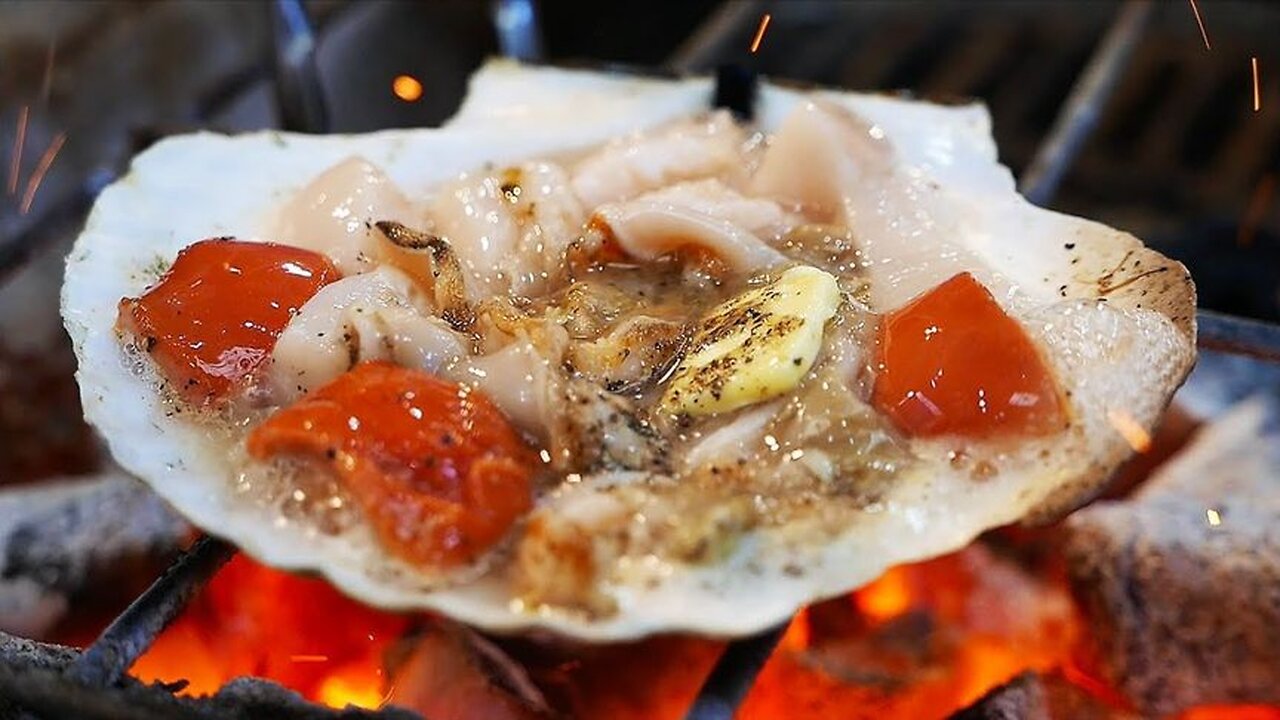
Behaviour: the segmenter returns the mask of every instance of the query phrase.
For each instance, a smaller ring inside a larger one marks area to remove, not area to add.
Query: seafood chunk
[[[530,295],[539,293],[557,267],[565,249],[578,235],[585,218],[584,210],[567,187],[568,177],[559,166],[544,161],[515,166],[499,172],[464,177],[444,187],[431,203],[428,212],[436,230],[455,250],[465,272],[469,296],[474,301],[496,294]]]
[[[323,288],[298,310],[276,342],[270,373],[273,387],[281,399],[292,399],[330,382],[363,360],[385,360],[432,372],[467,355],[467,345],[444,321],[431,315],[425,299],[406,275],[389,267],[381,267],[368,273],[342,279]]]
[[[279,213],[274,230],[268,234],[278,242],[312,250],[328,256],[345,276],[374,269],[381,258],[379,236],[372,223],[381,220],[396,220],[415,225],[419,216],[410,202],[383,171],[364,158],[352,156],[323,172],[295,194]]]
[[[671,183],[699,178],[714,177],[742,178],[744,173],[742,146],[747,137],[726,111],[718,111],[705,120],[676,123],[657,133],[621,139],[580,161],[573,170],[572,188],[584,206],[591,208],[607,202],[624,200]]]
[[[683,253],[708,255],[737,274],[751,274],[785,263],[787,258],[754,233],[760,232],[771,235],[782,226],[785,216],[776,203],[742,197],[720,184],[697,183],[678,186],[623,202],[606,204],[597,209],[594,217],[628,256],[643,261],[652,261],[668,255]]]

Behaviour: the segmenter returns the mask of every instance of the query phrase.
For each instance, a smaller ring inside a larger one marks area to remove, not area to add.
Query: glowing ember
[[[902,615],[911,608],[913,589],[910,585],[910,574],[907,568],[892,568],[876,581],[854,594],[853,599],[855,605],[863,615],[876,621],[886,621]]]
[[[379,663],[357,662],[336,669],[318,685],[315,699],[328,706],[338,708],[350,706],[372,709],[380,708],[389,696],[390,690],[383,692],[381,688],[384,683]]]
[[[1125,411],[1112,409],[1108,410],[1107,417],[1113,427],[1137,453],[1145,453],[1150,450],[1152,442],[1150,435],[1134,418]]]
[[[29,118],[29,107],[24,105],[19,112],[19,116],[11,155],[7,186],[8,193],[12,195],[16,193],[21,164],[21,160],[24,148],[26,132]]]
[[[66,133],[59,133],[42,155],[33,174],[29,179],[20,206],[20,212],[24,214],[28,213],[34,200],[35,195],[51,165],[66,141]]]
[[[409,75],[402,74],[395,77],[392,83],[392,90],[394,95],[405,102],[414,102],[420,99],[423,94],[423,86],[419,80]]]
[[[1260,706],[1205,706],[1190,710],[1178,716],[1175,720],[1280,720],[1280,708]]]
[[[758,50],[768,26],[771,21],[771,14],[764,14],[750,47],[750,52],[754,54]]]
[[[1064,678],[1090,695],[1117,709],[1131,710],[1131,703],[1116,690],[1090,672],[1083,669],[1079,658],[1073,657],[1068,660],[1060,669]]]
[[[1203,40],[1206,50],[1211,50],[1211,44],[1204,24],[1197,4],[1196,0],[1189,0],[1190,5],[1193,12]]]
[[[338,708],[350,704],[370,708],[379,707],[387,693],[382,654],[410,628],[412,618],[374,610],[342,596],[324,581],[298,577],[263,567],[241,555],[233,559],[133,667],[130,672],[143,681],[189,679],[185,694],[209,694],[236,676],[255,675],[277,681],[309,698]]]
[[[776,718],[944,718],[1026,669],[1047,670],[1066,661],[1078,632],[1073,608],[1063,585],[1033,576],[977,545],[960,552],[922,563],[898,567],[852,595],[852,601],[840,599],[818,604],[797,616],[738,715],[740,720],[772,720]]]
[[[1125,711],[1127,701],[1088,670],[1085,630],[1071,602],[1060,564],[1015,562],[977,542],[959,553],[896,568],[854,594],[814,605],[798,613],[736,716],[740,720],[769,720],[838,717],[854,720],[900,717],[940,720],[1026,670],[1055,674],[1107,706]],[[525,720],[545,714],[531,711],[498,685],[465,641],[466,632],[423,616],[414,618],[372,610],[340,595],[323,581],[300,578],[262,567],[241,556],[233,559],[131,670],[142,681],[189,679],[185,694],[208,694],[238,675],[267,676],[329,707],[398,705],[437,720]],[[515,640],[503,647],[547,701],[554,716],[568,719],[671,720],[682,718],[723,646],[722,641],[688,636],[658,636],[632,643],[603,645]],[[1207,707],[1194,709],[1172,720],[1280,720],[1280,709],[1260,707]],[[1033,536],[1009,535],[1007,542],[1034,542]],[[395,677],[385,675],[387,658],[394,658]]]
[[[1259,112],[1261,108],[1261,102],[1258,58],[1254,56],[1251,59],[1253,98],[1253,112]]]

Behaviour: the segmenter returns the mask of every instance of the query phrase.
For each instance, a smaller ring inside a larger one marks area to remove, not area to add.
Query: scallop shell
[[[1017,194],[1009,171],[998,164],[987,111],[979,105],[947,106],[855,93],[823,93],[866,119],[895,143],[901,162],[971,199],[974,216],[960,242],[977,247],[996,271],[1035,291],[1018,318],[1040,342],[1078,410],[1072,429],[1053,440],[1024,442],[1006,452],[1009,470],[980,483],[950,465],[943,444],[921,445],[922,465],[840,534],[817,547],[794,547],[757,533],[725,560],[698,567],[676,567],[657,585],[620,588],[618,612],[598,618],[521,608],[505,584],[490,577],[435,591],[409,568],[387,556],[363,528],[333,536],[281,518],[235,494],[227,458],[200,427],[170,414],[152,384],[135,372],[113,329],[119,298],[140,293],[154,277],[153,267],[196,239],[214,236],[258,237],[274,209],[325,168],[355,153],[382,167],[405,191],[416,192],[487,162],[503,163],[581,148],[704,110],[712,92],[708,79],[664,81],[596,73],[528,68],[498,61],[477,72],[461,111],[444,128],[323,137],[264,132],[228,137],[207,132],[166,139],[136,158],[128,175],[103,191],[69,259],[62,301],[64,320],[80,362],[78,376],[87,419],[101,431],[119,464],[144,480],[196,524],[275,568],[322,574],[347,593],[369,604],[390,609],[432,609],[495,632],[546,629],[585,640],[608,641],[672,630],[737,637],[783,622],[800,606],[862,586],[893,565],[928,558],[962,547],[984,530],[1031,517],[1049,517],[1087,498],[1132,451],[1107,420],[1119,411],[1149,430],[1194,362],[1194,288],[1184,267],[1142,246],[1136,238],[1102,225],[1032,207]],[[806,94],[766,84],[761,90],[757,123],[768,132]]]

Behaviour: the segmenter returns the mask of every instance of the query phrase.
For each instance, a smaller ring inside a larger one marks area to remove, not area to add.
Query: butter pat
[[[795,387],[810,370],[822,346],[825,324],[834,314],[841,301],[836,279],[830,274],[810,266],[797,266],[783,272],[778,278],[764,286],[753,288],[719,305],[699,320],[688,350],[673,374],[659,404],[660,412],[676,415],[701,416],[729,411],[776,397]]]

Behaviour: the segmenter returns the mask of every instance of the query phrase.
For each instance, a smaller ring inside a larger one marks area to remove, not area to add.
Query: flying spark
[[[24,105],[20,111],[10,163],[7,188],[9,194],[12,195],[16,193],[21,164],[21,160],[24,148],[29,112],[29,107]]]
[[[295,654],[289,656],[290,662],[303,663],[329,662],[329,658],[327,655],[317,654]]]
[[[1253,112],[1259,112],[1261,108],[1261,102],[1258,58],[1255,56],[1251,58],[1253,93]]]
[[[756,53],[761,43],[771,19],[771,14],[764,14],[760,24],[749,49],[752,54]]]
[[[35,170],[27,183],[20,207],[20,213],[25,215],[29,212],[36,193],[50,167],[66,141],[66,132],[57,135],[41,157]]]
[[[1107,417],[1113,427],[1137,453],[1145,453],[1150,449],[1152,440],[1149,433],[1129,414],[1120,410],[1108,410]]]
[[[1189,0],[1190,4],[1200,31],[1200,32],[1207,51],[1212,49],[1210,41],[1200,13],[1196,0]]]

